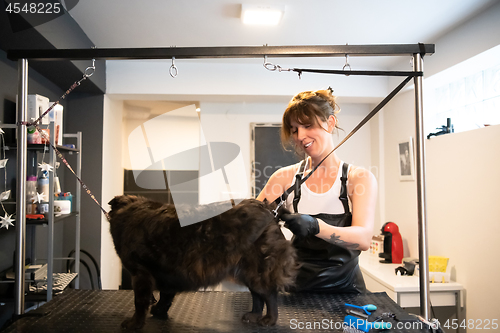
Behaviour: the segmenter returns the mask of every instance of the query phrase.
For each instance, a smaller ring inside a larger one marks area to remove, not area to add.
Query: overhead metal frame
[[[18,147],[17,207],[16,250],[16,296],[15,315],[20,315],[24,313],[24,270],[25,232],[26,224],[24,199],[25,195],[26,163],[24,163],[26,154],[26,118],[28,86],[28,60],[46,61],[57,60],[89,60],[93,59],[118,60],[176,59],[243,58],[278,57],[328,57],[355,56],[413,56],[414,71],[423,73],[423,55],[435,53],[435,44],[417,44],[357,45],[297,46],[274,46],[206,47],[132,48],[113,48],[30,50],[10,50],[7,54],[9,59],[18,61]],[[416,165],[418,208],[420,283],[420,313],[426,319],[430,319],[430,304],[428,268],[425,167],[425,138],[423,132],[423,102],[422,75],[414,73],[416,130]],[[330,74],[348,74],[342,71]]]
[[[267,56],[272,57],[338,57],[347,55],[352,56],[401,56],[418,54],[434,54],[435,44],[394,44],[392,45],[340,45],[284,46],[244,46],[222,47],[177,47],[155,48],[103,48],[81,49],[58,49],[36,50],[11,50],[6,54],[10,60],[26,59],[31,60],[87,60],[91,59],[120,60],[170,59],[174,56],[176,60],[181,59],[239,58],[255,58]]]

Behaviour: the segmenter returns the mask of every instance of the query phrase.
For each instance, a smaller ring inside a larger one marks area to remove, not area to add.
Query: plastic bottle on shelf
[[[54,194],[57,195],[61,192],[61,188],[59,178],[60,177],[56,176],[54,178]]]
[[[48,206],[47,201],[48,203],[50,194],[49,192],[49,182],[48,175],[46,171],[43,171],[41,176],[38,179],[38,191],[39,193],[44,195],[45,199],[43,202],[39,203],[38,208],[39,213],[42,214],[48,213]]]
[[[26,214],[36,214],[36,209],[37,205],[34,203],[36,194],[37,192],[37,180],[36,176],[29,176],[27,177],[26,188],[26,195],[27,199]]]
[[[47,171],[43,171],[41,175],[38,179],[38,189],[39,193],[41,193],[45,194],[45,197],[48,198],[49,192],[49,182],[48,175]]]
[[[29,126],[27,130],[27,143],[32,144],[41,144],[42,142],[42,138],[40,134],[37,129],[33,126]]]

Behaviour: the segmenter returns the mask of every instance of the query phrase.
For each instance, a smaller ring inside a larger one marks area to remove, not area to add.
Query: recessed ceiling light
[[[273,5],[252,5],[242,4],[242,8],[241,17],[244,24],[255,25],[277,25],[280,21],[283,15],[285,10],[285,6]]]

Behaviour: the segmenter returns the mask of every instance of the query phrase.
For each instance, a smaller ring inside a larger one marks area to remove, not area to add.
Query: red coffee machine
[[[383,225],[381,230],[384,237],[384,249],[383,253],[379,253],[379,257],[383,258],[385,260],[380,260],[381,263],[402,263],[403,255],[403,247],[402,238],[399,232],[398,226],[393,222],[388,222]]]

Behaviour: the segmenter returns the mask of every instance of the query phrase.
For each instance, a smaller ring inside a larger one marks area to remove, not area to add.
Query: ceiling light
[[[242,7],[241,17],[244,24],[257,25],[277,25],[280,21],[283,15],[285,10],[285,6],[273,5],[249,5],[243,4]]]

